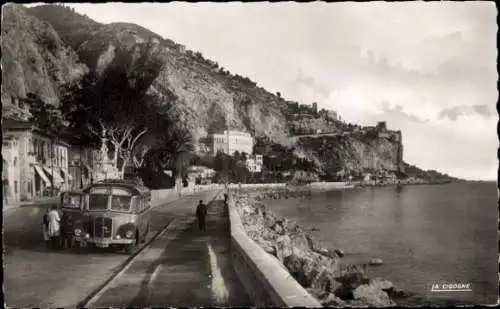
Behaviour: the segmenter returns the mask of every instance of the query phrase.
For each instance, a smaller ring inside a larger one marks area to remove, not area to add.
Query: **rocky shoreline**
[[[279,217],[266,210],[265,206],[254,198],[262,195],[254,191],[241,193],[231,192],[229,203],[236,208],[240,216],[247,235],[263,248],[268,253],[276,257],[297,281],[317,299],[323,306],[336,307],[358,307],[362,306],[385,307],[406,304],[413,294],[401,290],[394,286],[390,281],[379,278],[368,278],[365,272],[369,264],[357,265],[345,263],[342,259],[344,252],[340,249],[326,248],[311,235],[306,232],[299,225],[284,218]]]
[[[268,200],[291,199],[303,199],[308,198],[312,196],[312,190],[308,187],[303,186],[299,187],[285,187],[279,188],[265,189],[245,190],[244,192],[251,195],[253,199],[258,200]]]

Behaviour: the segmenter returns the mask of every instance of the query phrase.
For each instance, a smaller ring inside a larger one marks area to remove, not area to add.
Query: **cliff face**
[[[390,132],[392,133],[380,134],[361,133],[341,134],[314,137],[310,136],[297,138],[297,152],[301,152],[315,160],[323,173],[335,173],[343,169],[358,172],[371,172],[380,170],[393,171],[404,171],[402,156],[402,146],[400,136],[398,132]]]
[[[30,92],[37,94],[48,104],[57,103],[58,99],[57,86],[77,79],[90,70],[102,74],[110,67],[127,73],[130,84],[161,99],[172,102],[186,125],[191,128],[196,138],[227,129],[250,131],[256,137],[268,137],[272,143],[295,147],[295,154],[310,159],[323,171],[333,171],[344,167],[357,171],[375,169],[397,170],[402,153],[401,143],[392,137],[374,136],[370,137],[354,132],[350,126],[313,108],[298,105],[294,102],[286,102],[279,97],[268,92],[247,78],[229,73],[215,62],[204,58],[200,53],[193,52],[140,26],[126,23],[101,24],[64,6],[50,5],[26,8],[16,4],[3,7],[2,26],[2,65],[3,69],[2,104],[11,102],[13,98],[23,98]],[[314,134],[317,130],[332,133],[336,136],[317,136],[289,138],[290,134]]]
[[[78,62],[78,56],[73,50],[65,45],[51,25],[32,16],[23,6],[13,4],[2,7],[2,45],[2,84],[1,88],[2,98],[2,106],[10,104],[16,104],[16,100],[26,98],[28,93],[36,94],[45,102],[49,104],[58,104],[58,86],[65,83],[79,78],[88,71],[86,66]]]

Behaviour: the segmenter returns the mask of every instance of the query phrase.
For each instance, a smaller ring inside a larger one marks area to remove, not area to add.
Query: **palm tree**
[[[190,132],[186,128],[182,127],[180,128],[173,128],[167,131],[163,136],[159,137],[155,147],[154,145],[149,151],[148,156],[149,160],[153,161],[152,164],[157,171],[169,168],[173,171],[175,178],[183,178],[186,169],[192,160],[193,156],[194,145],[192,141]]]

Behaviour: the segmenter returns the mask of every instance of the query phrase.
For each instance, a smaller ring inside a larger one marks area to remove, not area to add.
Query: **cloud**
[[[291,89],[295,89],[297,91],[305,90],[304,92],[308,92],[307,96],[315,98],[323,98],[327,97],[330,93],[330,88],[319,83],[316,79],[309,75],[304,75],[302,69],[299,69],[296,77],[292,81],[287,84],[287,88]]]
[[[486,104],[482,104],[484,105],[476,105],[472,106],[472,107],[476,113],[481,115],[487,118],[493,117],[491,116],[493,115],[492,113]]]
[[[457,106],[449,108],[443,108],[438,114],[438,119],[443,119],[447,118],[450,120],[455,121],[461,116],[468,116],[476,114],[480,115],[488,119],[492,117],[492,113],[486,104],[481,105],[463,106]]]
[[[381,104],[382,110],[384,115],[389,117],[392,116],[398,117],[408,121],[420,123],[424,123],[429,122],[429,119],[422,119],[412,114],[408,113],[407,113],[403,110],[403,106],[401,104],[397,104],[393,107],[391,107],[389,102],[384,100]]]

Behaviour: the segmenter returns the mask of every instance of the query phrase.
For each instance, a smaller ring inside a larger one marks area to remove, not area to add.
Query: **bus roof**
[[[82,192],[88,193],[91,189],[96,188],[122,188],[127,190],[131,192],[133,196],[134,195],[137,195],[150,194],[150,190],[146,187],[137,183],[130,182],[126,181],[109,181],[108,179],[108,181],[96,183],[85,188]]]

